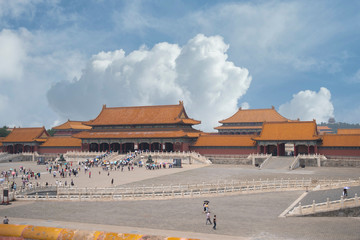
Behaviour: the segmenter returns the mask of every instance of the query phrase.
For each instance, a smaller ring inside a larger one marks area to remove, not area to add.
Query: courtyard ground
[[[203,198],[189,198],[165,200],[86,202],[44,201],[17,201],[8,206],[0,206],[0,216],[8,216],[11,223],[76,228],[87,230],[98,230],[195,238],[208,239],[359,239],[360,233],[360,218],[338,217],[296,217],[280,218],[281,213],[302,195],[305,191],[290,191],[286,192],[277,192],[206,197],[210,202],[211,215],[217,214],[217,230],[213,230],[210,225],[205,225],[205,215],[202,211],[202,204]],[[183,183],[195,183],[240,180],[265,179],[289,179],[311,179],[359,179],[360,175],[359,169],[353,168],[305,168],[292,171],[271,169],[267,170],[260,170],[251,166],[219,165],[206,166],[193,165],[182,168],[151,170],[136,167],[134,171],[111,171],[109,176],[99,168],[93,168],[91,179],[83,171],[74,180],[76,186],[110,186],[111,178],[114,178],[114,185],[120,186],[167,185]],[[6,163],[0,164],[0,171],[10,168],[18,168],[20,165],[42,173],[39,181],[54,184],[55,180],[51,175],[46,173],[46,166],[27,162],[28,163]],[[320,201],[327,197],[339,199],[341,194],[341,189],[328,191],[310,192],[302,201],[311,203],[313,199]],[[356,193],[360,195],[360,188],[352,187],[349,192],[350,196]]]

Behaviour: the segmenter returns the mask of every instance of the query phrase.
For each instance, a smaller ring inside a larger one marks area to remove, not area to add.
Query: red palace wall
[[[40,147],[39,150],[39,154],[56,153],[62,154],[67,152],[68,151],[81,151],[81,147]]]
[[[203,155],[238,155],[236,154],[242,155],[254,153],[257,153],[257,149],[255,148],[237,148],[239,149],[233,148],[200,148],[190,147],[190,150],[193,151],[197,152]]]
[[[319,147],[318,148],[318,153],[327,156],[360,156],[360,149],[323,149]]]
[[[182,143],[182,151],[190,151],[190,143]]]

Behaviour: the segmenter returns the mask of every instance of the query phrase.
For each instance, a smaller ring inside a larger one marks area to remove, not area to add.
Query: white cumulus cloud
[[[122,49],[111,52],[101,52],[91,58],[78,81],[73,82],[63,81],[56,84],[49,90],[47,95],[50,106],[64,118],[86,120],[96,117],[104,103],[110,106],[129,106],[148,105],[177,104],[179,100],[183,100],[189,117],[202,121],[201,129],[207,131],[213,131],[213,127],[219,126],[218,121],[227,117],[236,112],[238,99],[245,94],[251,83],[251,78],[247,69],[238,67],[228,60],[227,51],[229,47],[220,36],[207,37],[199,34],[182,46],[165,42],[156,44],[153,48],[149,49],[143,47],[126,55]]]
[[[3,29],[0,33],[0,82],[6,80],[18,80],[22,77],[24,60],[26,56],[26,50],[25,45],[22,39],[21,35],[23,35],[24,31],[16,32],[7,29]]]
[[[309,90],[301,91],[294,95],[291,101],[281,105],[279,108],[279,113],[286,117],[290,119],[295,119],[299,118],[301,120],[311,120],[315,119],[319,123],[323,122],[327,122],[330,117],[334,117],[334,109],[333,105],[331,101],[331,93],[327,88],[321,87],[319,92]]]

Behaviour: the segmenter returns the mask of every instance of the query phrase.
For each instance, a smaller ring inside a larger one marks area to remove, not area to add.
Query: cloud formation
[[[22,76],[23,70],[23,65],[25,60],[26,54],[26,50],[21,35],[25,32],[21,30],[19,34],[10,30],[5,29],[0,32],[0,82],[3,81],[19,80]]]
[[[286,117],[290,119],[296,119],[305,120],[309,121],[315,119],[317,123],[328,122],[329,117],[334,117],[334,109],[333,105],[331,101],[331,93],[327,88],[321,87],[319,92],[309,90],[301,91],[293,96],[291,101],[281,105],[279,108],[279,113]]]
[[[110,106],[131,106],[148,105],[177,104],[179,100],[183,100],[189,117],[202,121],[201,129],[207,131],[214,131],[213,128],[219,125],[218,121],[227,117],[236,112],[238,99],[245,94],[251,83],[251,78],[247,69],[238,67],[228,60],[227,51],[229,47],[220,36],[207,37],[200,34],[191,39],[182,47],[176,44],[159,43],[150,49],[143,47],[126,55],[122,49],[111,52],[101,52],[91,58],[78,81],[73,82],[63,81],[53,86],[47,93],[49,103],[52,108],[64,118],[86,120],[96,117],[104,103]]]

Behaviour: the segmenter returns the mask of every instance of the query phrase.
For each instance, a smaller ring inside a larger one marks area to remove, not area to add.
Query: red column
[[[280,156],[280,147],[278,143],[277,146],[277,156]]]
[[[100,152],[100,142],[98,145],[98,152]]]
[[[308,149],[307,153],[310,154],[310,145],[308,145]]]
[[[297,156],[297,147],[294,143],[294,156]]]
[[[314,145],[314,150],[315,154],[318,154],[318,146],[316,145]]]
[[[120,147],[119,152],[122,153],[122,144],[120,142]]]
[[[108,146],[108,150],[110,153],[111,147],[110,146],[111,144],[109,142]]]
[[[264,154],[268,153],[267,152],[267,147],[269,146],[265,145],[264,146]]]

